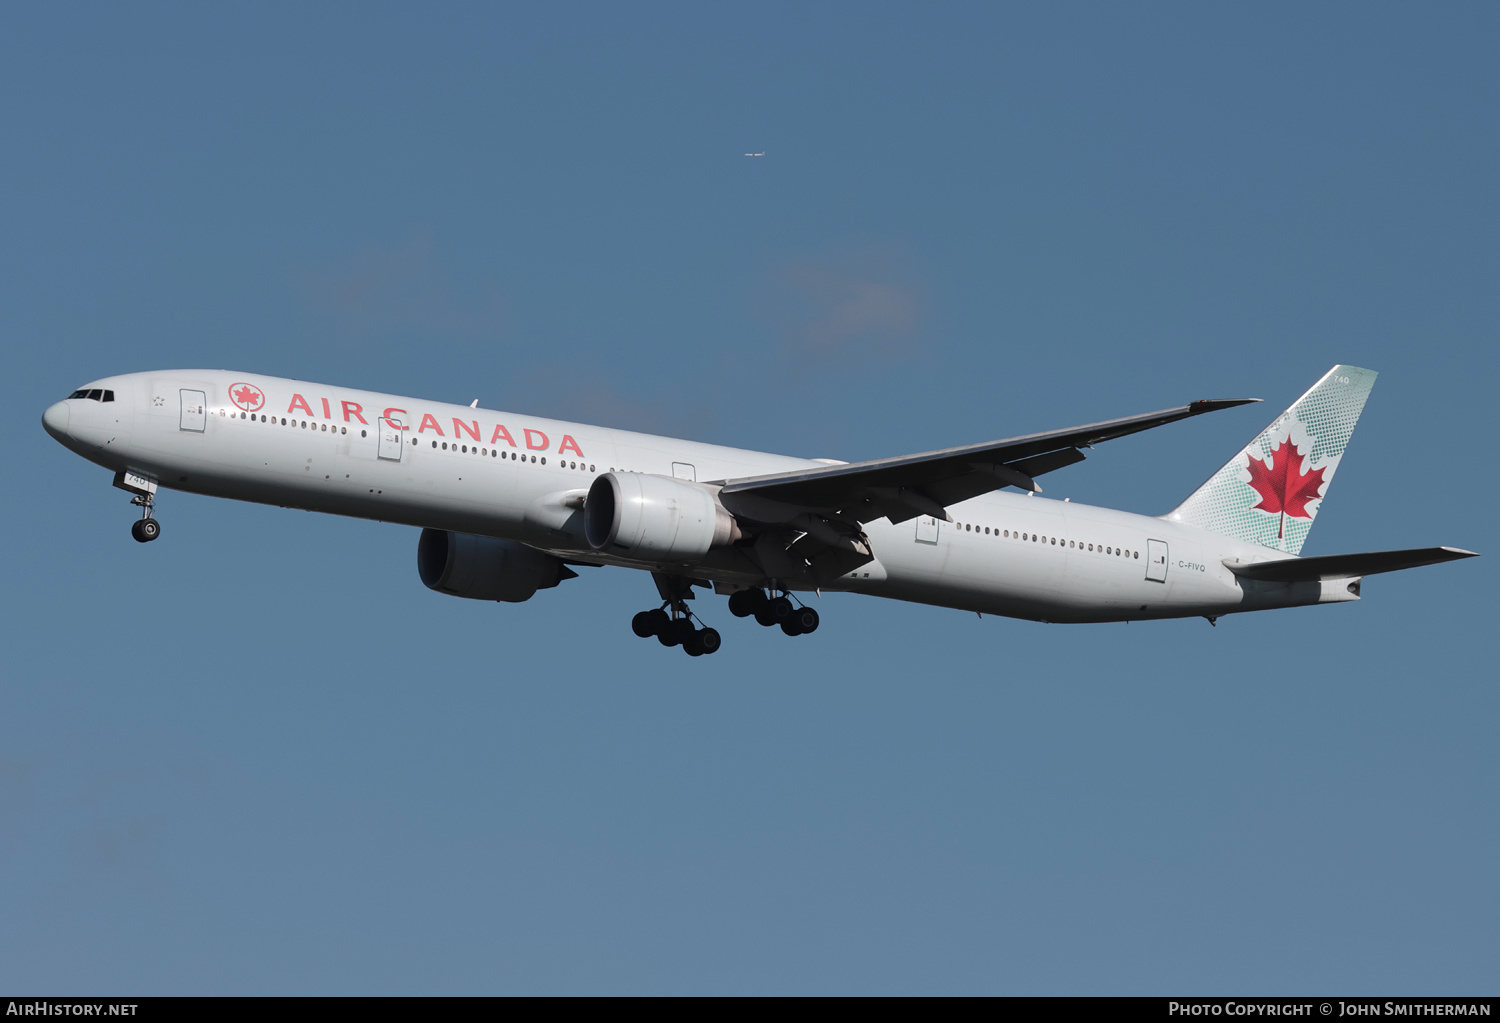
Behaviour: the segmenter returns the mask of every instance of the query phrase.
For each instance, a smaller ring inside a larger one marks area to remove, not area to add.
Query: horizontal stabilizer
[[[1226,558],[1223,563],[1236,575],[1245,578],[1281,582],[1296,582],[1357,577],[1406,569],[1477,556],[1476,552],[1449,547],[1425,548],[1285,559],[1252,563]]]

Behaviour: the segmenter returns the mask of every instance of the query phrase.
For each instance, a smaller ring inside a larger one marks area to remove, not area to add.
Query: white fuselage
[[[87,385],[114,391],[114,402],[72,398],[47,413],[46,428],[64,444],[99,465],[152,478],[162,487],[214,496],[515,540],[570,560],[660,569],[600,554],[585,542],[580,507],[594,477],[615,469],[715,482],[818,466],[817,461],[254,374],[188,370],[122,375]],[[1223,566],[1224,559],[1255,562],[1286,555],[1159,518],[1000,491],[950,506],[951,523],[922,518],[894,525],[881,518],[865,526],[875,559],[828,588],[1039,621],[1086,622],[1201,616],[1356,598],[1345,585],[1261,583],[1240,579]],[[729,587],[763,584],[761,571],[733,547],[714,551],[687,573]]]

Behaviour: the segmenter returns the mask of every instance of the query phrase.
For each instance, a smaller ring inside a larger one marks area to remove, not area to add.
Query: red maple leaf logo
[[[1251,508],[1281,515],[1278,538],[1284,535],[1284,520],[1287,515],[1311,519],[1312,515],[1307,510],[1308,503],[1317,498],[1324,484],[1323,475],[1327,466],[1302,473],[1297,470],[1303,461],[1303,455],[1287,435],[1282,444],[1271,449],[1272,459],[1261,460],[1249,455],[1250,486],[1256,490],[1261,500]],[[1274,466],[1269,466],[1266,462],[1274,460]]]
[[[264,401],[264,395],[258,388],[248,384],[239,384],[231,389],[231,396],[235,403],[248,411],[256,411]]]

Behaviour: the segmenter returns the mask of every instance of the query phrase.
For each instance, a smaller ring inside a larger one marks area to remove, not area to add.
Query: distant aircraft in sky
[[[766,155],[764,151],[756,153],[745,153],[744,156],[749,157],[762,157]]]
[[[142,543],[160,536],[153,510],[161,488],[418,526],[418,576],[430,589],[460,597],[516,603],[578,575],[577,567],[620,566],[650,571],[661,603],[634,616],[633,631],[696,655],[715,653],[722,638],[689,607],[696,587],[727,596],[729,611],[794,636],[815,631],[820,617],[796,595],[838,590],[1046,622],[1073,623],[1175,618],[1358,600],[1362,576],[1475,556],[1451,546],[1298,558],[1376,377],[1373,371],[1337,365],[1175,509],[1159,518],[1037,497],[1036,477],[1084,460],[1084,448],[1253,399],[1206,401],[1067,429],[853,464],[791,457],[252,374],[178,369],[94,380],[44,411],[44,429],[63,445],[107,469],[142,511],[131,532]]]

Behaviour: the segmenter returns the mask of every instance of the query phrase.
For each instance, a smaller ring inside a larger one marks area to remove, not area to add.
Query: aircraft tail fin
[[[1374,371],[1338,364],[1165,518],[1295,555],[1299,554],[1377,375]]]

